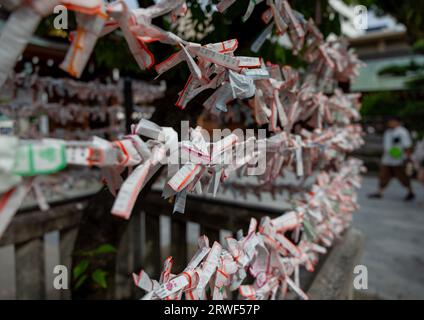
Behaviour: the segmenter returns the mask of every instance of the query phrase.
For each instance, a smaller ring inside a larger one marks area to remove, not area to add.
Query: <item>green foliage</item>
[[[420,38],[422,39],[419,39],[415,42],[413,46],[413,50],[415,53],[424,54],[424,38]]]
[[[102,255],[116,253],[116,248],[109,244],[103,244],[92,250],[78,252],[75,254],[84,257],[73,269],[73,279],[75,283],[74,287],[76,290],[82,286],[86,281],[89,277],[89,273],[90,274],[92,281],[98,286],[103,289],[107,289],[107,272],[98,267],[94,271],[90,271],[89,268],[92,263],[91,260],[96,258]]]
[[[419,71],[424,70],[424,65],[423,65],[416,63],[413,59],[409,64],[397,65],[391,65],[379,70],[378,75],[383,76],[381,75],[392,76],[404,76],[417,73]]]
[[[390,92],[380,92],[368,94],[363,97],[361,110],[361,114],[365,117],[374,116],[378,116],[393,115],[398,114],[399,110],[402,105]]]
[[[228,9],[223,13],[215,12],[208,18],[211,13],[210,7],[206,7],[206,11],[202,9],[198,0],[187,0],[188,6],[191,13],[191,21],[194,26],[196,33],[192,39],[187,39],[190,41],[197,41],[198,32],[202,33],[212,25],[214,29],[205,35],[200,42],[205,43],[210,43],[219,42],[228,39],[237,38],[239,43],[237,51],[237,55],[253,56],[261,56],[265,61],[269,61],[283,65],[288,64],[297,68],[305,67],[304,62],[288,50],[284,49],[277,41],[266,41],[259,52],[255,53],[250,50],[250,46],[263,30],[266,26],[261,17],[262,13],[267,9],[266,0],[256,6],[251,16],[245,23],[242,19],[248,7],[249,0],[238,0]],[[332,33],[339,35],[341,31],[339,16],[332,9],[326,0],[319,0],[320,8],[319,13],[320,22],[319,27],[322,32],[326,36]],[[293,8],[303,14],[307,19],[316,17],[318,0],[293,0],[290,3]],[[212,3],[217,4],[220,0],[212,0]]]
[[[110,253],[116,253],[116,251],[117,251],[115,247],[109,244],[104,244],[98,247],[98,248],[94,250],[93,255],[105,254]]]
[[[364,95],[362,103],[361,113],[365,121],[372,121],[380,119],[383,117],[397,115],[406,122],[410,128],[421,132],[423,131],[422,124],[422,120],[424,116],[424,101],[418,100],[420,99],[414,100],[408,97],[406,98],[402,95],[390,92],[377,92]]]
[[[85,282],[88,277],[88,276],[84,274],[84,275],[81,276],[77,281],[75,285],[75,290],[79,289]]]
[[[107,272],[101,269],[96,269],[92,274],[91,276],[94,282],[98,284],[101,288],[107,288],[107,283],[106,278]]]
[[[57,15],[51,14],[42,20],[40,24],[38,26],[35,33],[37,36],[44,37],[51,37],[52,33],[55,33],[52,31],[58,31],[54,28],[53,23],[56,16]],[[69,30],[72,30],[76,29],[76,25],[75,14],[73,11],[69,11],[68,14],[68,24]],[[62,35],[67,36],[68,32],[65,30],[60,30],[64,34]],[[59,40],[64,37],[59,37],[55,36],[54,38],[55,40]]]
[[[407,81],[406,82],[407,87],[411,89],[418,90],[424,90],[424,74],[420,74]]]
[[[112,69],[117,68],[123,73],[141,74],[141,71],[134,59],[131,53],[125,40],[122,36],[117,35],[115,32],[111,34],[106,36],[99,39],[94,50],[94,58],[96,63],[99,67],[103,67],[108,69]]]
[[[423,119],[424,115],[424,101],[406,101],[405,107],[398,111],[400,116],[412,117],[416,117],[419,119]]]
[[[74,267],[73,272],[73,278],[74,280],[78,279],[81,275],[85,273],[89,265],[89,261],[86,259],[84,259],[79,262],[77,266]]]
[[[110,253],[114,253],[116,252],[116,248],[113,246],[109,244],[104,244],[92,250],[81,251],[76,253],[76,255],[84,256],[87,257],[91,257],[103,254]]]

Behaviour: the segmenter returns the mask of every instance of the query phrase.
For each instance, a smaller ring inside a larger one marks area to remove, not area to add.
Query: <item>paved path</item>
[[[384,199],[378,200],[367,199],[366,195],[375,190],[377,182],[375,178],[366,177],[358,197],[362,208],[355,214],[354,225],[363,232],[366,238],[362,263],[368,268],[369,286],[369,293],[376,294],[382,298],[397,299],[424,299],[424,187],[415,182],[414,186],[417,197],[415,202],[405,204],[402,200],[405,192],[397,181],[393,181],[386,191]]]

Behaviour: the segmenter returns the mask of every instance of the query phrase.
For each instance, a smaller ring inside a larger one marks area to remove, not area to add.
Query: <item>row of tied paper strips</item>
[[[77,100],[88,104],[93,101],[102,105],[107,105],[109,101],[121,105],[124,103],[124,79],[119,80],[121,81],[104,84],[98,81],[85,82],[64,78],[55,78],[43,76],[36,74],[23,73],[12,74],[0,89],[0,100],[2,104],[36,104],[40,102],[49,102],[51,98],[63,100]],[[144,105],[149,104],[163,97],[166,90],[166,81],[161,81],[160,85],[151,84],[145,81],[136,80],[132,80],[131,84],[133,96],[133,103],[137,105]]]
[[[163,165],[167,165],[167,182],[163,192],[163,198],[176,197],[174,210],[183,213],[188,192],[202,193],[207,192],[216,194],[219,184],[236,171],[240,174],[261,174],[257,177],[263,182],[269,182],[281,175],[282,169],[292,167],[298,176],[304,176],[304,166],[309,172],[313,162],[333,159],[342,161],[346,152],[351,152],[362,144],[361,129],[357,124],[341,127],[330,127],[324,130],[316,129],[313,133],[303,130],[299,136],[281,132],[269,138],[261,139],[254,137],[242,140],[234,133],[214,143],[205,142],[200,126],[190,130],[189,140],[178,141],[178,133],[171,128],[159,126],[143,118],[137,125],[133,125],[131,134],[113,143],[95,136],[91,141],[69,141],[53,139],[44,139],[39,141],[21,140],[12,136],[0,136],[0,193],[3,193],[0,215],[0,235],[18,209],[33,181],[34,176],[53,173],[63,170],[67,165],[99,166],[110,191],[117,196],[112,210],[113,214],[128,219],[140,191],[159,169]],[[121,176],[122,170],[130,167],[130,175],[124,182]],[[259,172],[261,163],[265,164],[266,172]],[[140,136],[151,138],[145,142]],[[308,153],[308,157],[301,156]]]
[[[237,238],[227,237],[223,245],[217,242],[210,245],[207,236],[201,236],[198,241],[198,249],[185,268],[180,274],[172,274],[173,258],[169,257],[165,260],[159,281],[152,280],[143,269],[139,274],[133,274],[135,284],[147,292],[143,299],[153,300],[162,299],[171,300],[184,298],[188,300],[209,299],[220,300],[232,297],[232,292],[238,290],[239,294],[238,298],[250,300],[277,299],[285,299],[290,291],[301,299],[309,299],[301,288],[299,279],[300,267],[305,267],[307,271],[313,272],[318,260],[318,254],[324,254],[333,243],[351,223],[352,214],[357,208],[355,191],[360,185],[360,173],[361,163],[357,160],[348,160],[340,167],[338,172],[320,172],[311,191],[298,199],[295,209],[274,219],[264,216],[259,223],[252,217],[246,236],[239,230]],[[254,279],[253,284],[243,284],[248,274]],[[294,239],[289,239],[284,233],[293,231]],[[298,231],[302,229],[304,231],[302,235]]]
[[[242,298],[253,299],[284,298],[289,288],[303,298],[307,297],[300,288],[298,276],[300,267],[304,266],[311,272],[317,262],[317,253],[326,253],[324,248],[332,245],[334,239],[340,236],[350,223],[352,213],[357,208],[355,190],[359,185],[359,171],[362,164],[356,160],[348,160],[340,163],[339,172],[320,172],[310,192],[299,195],[292,201],[293,210],[275,219],[263,218],[257,230],[254,219],[245,238],[239,233],[238,239],[226,238],[225,250],[216,241],[210,249],[206,237],[201,237],[199,250],[181,274],[175,276],[171,274],[172,258],[168,258],[159,282],[151,281],[144,271],[134,277],[136,284],[148,292],[145,299],[180,298],[184,292],[186,299],[206,298],[205,292],[206,286],[210,286],[211,298],[216,299],[226,298],[229,292],[238,289]],[[128,140],[118,142],[112,150],[110,143],[95,138],[93,145],[98,144],[98,149],[76,143],[53,140],[44,140],[42,145],[21,144],[12,138],[1,138],[2,165],[7,160],[4,156],[6,150],[18,150],[15,156],[13,175],[4,178],[11,178],[19,176],[34,176],[59,170],[67,164],[103,165],[98,160],[108,161],[124,163],[130,163],[135,158],[125,158],[124,147],[129,154],[136,155]],[[165,141],[160,138],[163,130],[146,121],[142,121],[137,131],[143,135],[157,136],[159,140],[155,140],[150,144],[139,144],[140,150],[147,146],[144,151],[146,162],[138,166],[120,188],[113,210],[114,214],[128,218],[138,193],[148,180],[161,164],[156,162],[166,153]],[[177,194],[174,210],[182,211],[188,190],[202,189],[201,176],[187,170],[187,168],[193,169],[198,165],[188,164],[169,180],[167,186],[173,193],[183,187]],[[23,183],[10,181],[19,184],[4,194],[2,201],[5,205],[0,216],[0,226],[9,222],[4,220],[12,216],[31,186],[36,193],[41,191],[31,178]],[[256,279],[252,285],[241,285],[248,272]],[[300,239],[290,239],[284,234],[291,230],[299,238],[301,229],[303,232]],[[112,175],[117,168],[109,166],[103,167],[106,178],[108,169]],[[212,175],[209,186],[216,192],[214,183],[218,183]],[[190,145],[183,143],[180,150],[190,152]],[[334,157],[338,158],[337,154],[330,152],[319,156]],[[324,150],[331,150],[331,144],[324,146]],[[41,209],[48,207],[41,201],[40,205]],[[138,134],[129,139],[139,140]],[[347,135],[355,137],[355,130]],[[227,143],[223,142],[218,144],[219,148]],[[113,188],[113,176],[109,187]],[[42,196],[38,195],[36,200],[42,200]],[[343,145],[334,146],[343,150]],[[275,163],[267,167],[274,169]],[[114,177],[120,179],[119,174]],[[222,174],[226,174],[225,168]]]
[[[163,30],[151,24],[151,19],[169,12],[173,14],[185,12],[184,1],[164,1],[146,9],[129,10],[123,1],[117,1],[106,6],[102,0],[60,2],[77,11],[78,29],[62,67],[76,77],[82,73],[98,37],[120,27],[140,68],[151,67],[154,63],[153,56],[144,43],[156,41],[178,46],[182,49],[155,67],[159,75],[185,60],[191,72],[191,74],[175,105],[185,108],[189,101],[205,89],[217,89],[204,103],[205,108],[216,114],[227,109],[227,104],[235,99],[249,99],[256,121],[260,125],[268,123],[270,131],[277,132],[282,128],[289,133],[295,121],[308,120],[311,127],[321,127],[323,119],[331,120],[328,97],[320,91],[325,84],[349,80],[357,75],[360,64],[355,55],[346,49],[346,44],[339,41],[326,42],[311,20],[307,21],[298,13],[292,10],[286,1],[268,1],[269,8],[264,14],[264,20],[271,27],[275,24],[278,32],[283,33],[287,31],[292,39],[292,43],[305,48],[303,55],[310,67],[301,87],[297,89],[299,74],[289,67],[281,69],[278,65],[266,64],[258,57],[234,56],[237,45],[236,39],[214,44],[201,45],[185,41],[174,34]],[[0,86],[4,81],[34,30],[25,25],[31,23],[35,26],[43,14],[49,13],[55,1],[40,1],[26,2],[15,8],[0,36]],[[351,104],[339,99],[338,104],[341,108],[349,108]],[[4,1],[7,7],[12,7],[11,3],[17,5],[18,1]],[[267,37],[261,37],[259,42],[263,42]],[[265,29],[270,32],[272,28]]]
[[[117,138],[124,130],[124,113],[123,80],[115,83],[103,84],[97,81],[87,82],[76,81],[71,79],[57,79],[49,77],[41,77],[36,74],[19,73],[9,79],[0,90],[0,106],[1,114],[8,119],[19,122],[23,119],[36,118],[40,120],[25,124],[19,123],[17,135],[30,139],[45,137],[48,131],[54,137],[68,140],[77,139],[88,139],[96,135],[106,136],[106,132],[110,137]],[[145,118],[150,118],[155,108],[148,105],[163,97],[166,90],[166,84],[164,80],[158,85],[154,85],[144,81],[131,81],[134,106],[132,111]],[[104,127],[97,125],[95,129],[88,126],[89,121],[102,122]],[[41,117],[47,116],[48,121],[42,121]],[[54,131],[48,127],[53,124]],[[75,131],[77,123],[79,127]],[[59,123],[59,127],[54,125]]]
[[[174,16],[185,13],[186,9],[184,1],[164,1],[148,8],[129,10],[124,1],[117,1],[107,5],[101,0],[82,1],[78,0],[21,1],[17,0],[1,0],[0,2],[13,11],[2,31],[0,39],[0,87],[6,79],[42,17],[50,13],[55,5],[62,4],[77,12],[78,29],[71,46],[61,67],[72,75],[80,76],[86,65],[98,38],[120,28],[123,33],[132,53],[141,69],[151,68],[155,63],[153,55],[148,49],[146,44],[155,41],[178,46],[182,49],[163,62],[156,65],[156,71],[161,74],[183,61],[187,63],[191,71],[191,75],[180,95],[176,105],[184,109],[188,102],[205,89],[218,89],[203,105],[214,112],[225,111],[227,103],[236,98],[242,99],[256,97],[255,112],[258,123],[270,123],[271,130],[278,131],[278,120],[281,126],[286,127],[298,111],[291,92],[299,76],[290,69],[283,69],[283,76],[278,65],[265,65],[261,58],[255,57],[234,56],[238,44],[236,39],[214,44],[201,45],[185,41],[173,33],[161,29],[151,23],[152,19],[170,12]],[[310,65],[310,69],[304,83],[304,91],[315,91],[328,82],[347,81],[357,75],[360,64],[356,56],[347,50],[347,45],[340,41],[325,41],[312,20],[306,21],[301,14],[291,9],[287,1],[277,0],[268,0],[269,9],[263,14],[263,21],[270,24],[254,43],[257,50],[275,26],[279,34],[287,32],[291,39],[295,52],[304,47],[303,56]],[[218,7],[224,9],[227,5]]]
[[[175,104],[183,110],[189,101],[206,89],[217,89],[203,105],[213,113],[226,112],[229,101],[236,99],[248,99],[258,124],[269,124],[269,129],[277,134],[257,142],[258,147],[238,162],[227,165],[216,165],[228,152],[234,157],[237,146],[250,146],[256,139],[237,141],[237,136],[231,135],[218,142],[210,144],[204,141],[199,128],[192,129],[189,140],[178,142],[177,133],[170,128],[162,128],[144,120],[132,128],[132,134],[112,143],[95,137],[91,142],[68,142],[57,140],[27,142],[14,138],[2,138],[0,165],[2,205],[0,216],[0,235],[4,230],[30,188],[34,176],[62,170],[67,164],[93,166],[100,166],[110,191],[118,195],[111,213],[128,219],[138,194],[146,183],[163,164],[179,155],[192,160],[182,165],[168,164],[168,177],[163,194],[165,198],[175,195],[175,211],[183,212],[187,193],[208,191],[215,194],[220,183],[233,171],[244,172],[266,155],[267,171],[260,177],[261,181],[270,181],[281,174],[283,168],[292,168],[301,177],[304,173],[304,166],[310,167],[311,161],[337,159],[340,172],[321,172],[315,186],[316,192],[303,195],[303,203],[296,203],[293,213],[281,215],[280,220],[263,219],[257,232],[253,222],[247,237],[229,240],[224,251],[217,242],[210,249],[205,238],[201,240],[201,249],[184,273],[174,277],[170,271],[171,264],[168,259],[159,283],[149,280],[144,273],[134,278],[138,285],[149,292],[147,298],[179,298],[184,291],[186,298],[206,298],[205,291],[208,286],[211,290],[208,298],[225,298],[227,290],[239,289],[241,296],[248,298],[267,298],[284,297],[287,287],[306,298],[299,285],[298,274],[301,264],[311,270],[317,254],[347,227],[356,204],[354,189],[358,182],[359,162],[352,160],[344,161],[345,155],[362,144],[360,127],[349,123],[358,119],[358,97],[337,91],[330,98],[322,93],[323,88],[333,87],[336,82],[350,80],[357,75],[360,63],[341,41],[326,41],[311,20],[306,21],[301,14],[291,9],[287,1],[267,0],[269,8],[263,15],[263,19],[268,25],[251,47],[256,52],[274,28],[281,35],[287,32],[292,41],[295,54],[302,49],[302,57],[310,64],[301,86],[299,74],[288,67],[281,68],[255,57],[236,56],[237,39],[214,44],[201,45],[185,41],[173,33],[162,30],[150,22],[153,18],[169,13],[175,18],[185,13],[186,7],[184,1],[164,1],[148,8],[129,10],[122,0],[107,5],[101,1],[39,1],[0,0],[2,4],[13,11],[0,36],[0,84],[4,81],[41,18],[50,12],[55,4],[64,4],[77,12],[78,30],[61,68],[78,77],[82,72],[98,38],[120,27],[139,66],[143,69],[154,66],[154,58],[145,43],[157,41],[180,47],[180,51],[155,67],[159,75],[185,60],[192,74]],[[295,230],[299,236],[300,229],[309,230],[310,238],[304,232],[297,246],[283,234],[286,230]],[[303,121],[316,130],[290,134],[296,121]],[[255,283],[250,286],[241,286],[247,270],[255,277]],[[125,167],[131,167],[131,175],[123,182],[120,174]],[[223,10],[235,1],[223,1],[218,8]],[[246,17],[255,8],[251,1]],[[140,134],[151,139],[147,141],[141,139]],[[281,228],[276,229],[277,221],[281,221]],[[332,122],[338,125],[331,127],[325,125]]]

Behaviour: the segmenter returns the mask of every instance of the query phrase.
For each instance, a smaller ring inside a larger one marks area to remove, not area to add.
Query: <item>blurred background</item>
[[[368,195],[378,188],[378,173],[383,152],[383,139],[387,116],[397,116],[409,131],[415,148],[424,137],[424,5],[423,1],[366,0],[292,0],[290,5],[308,17],[313,17],[326,37],[342,35],[364,63],[357,80],[343,85],[345,91],[362,93],[362,119],[366,143],[355,155],[364,160],[367,170],[359,196],[360,210],[355,214],[354,226],[365,234],[365,242],[361,263],[368,268],[369,289],[356,292],[356,298],[373,299],[424,299],[424,186],[417,178],[422,164],[418,158],[407,173],[411,177],[416,198],[410,202],[402,202],[406,192],[397,180],[392,181],[382,199],[369,199]],[[75,29],[75,19],[70,12],[69,30],[59,30],[52,27],[53,16],[44,19],[16,66],[16,78],[8,83],[0,92],[0,131],[5,132],[14,128],[21,137],[36,138],[47,136],[71,139],[87,139],[95,129],[97,135],[113,140],[125,128],[129,117],[131,122],[146,118],[172,126],[182,120],[189,120],[210,129],[223,125],[223,120],[204,113],[200,101],[206,96],[200,96],[183,112],[174,107],[176,96],[189,74],[188,68],[174,68],[156,81],[151,71],[141,72],[134,61],[121,34],[113,33],[100,40],[85,72],[77,82],[58,68],[69,45],[69,31]],[[238,55],[255,55],[249,50],[251,41],[264,27],[257,28],[261,3],[250,20],[243,24],[239,14],[244,12],[248,2],[240,0],[223,15],[215,14],[211,2],[190,0],[188,15],[175,23],[165,18],[158,18],[155,24],[174,31],[186,39],[201,43],[209,43],[235,38],[239,41]],[[44,181],[48,197],[55,200],[80,196],[91,190],[98,190],[99,172],[69,171]],[[17,297],[14,245],[8,244],[0,247],[0,299],[13,299]],[[305,71],[305,64],[290,53],[288,38],[275,36],[268,39],[259,53],[263,58],[282,65],[287,64]],[[50,232],[44,236],[45,270],[51,270],[59,261],[60,232]],[[249,128],[252,124],[252,114],[235,104],[232,114],[226,115],[226,126]],[[166,257],[170,250],[171,242],[169,217],[161,217],[160,244],[164,249],[162,256]],[[249,195],[245,201],[268,208],[276,208],[281,205],[281,199],[264,194],[261,198]],[[367,7],[368,27],[362,30],[355,28],[354,7],[359,4]],[[178,49],[158,43],[149,45],[159,63]],[[60,88],[65,85],[80,93],[87,84],[97,93],[89,97],[75,93],[71,96],[61,93]],[[53,273],[46,272],[46,298],[59,298],[60,294],[51,287]],[[193,223],[187,233],[189,245],[194,244],[201,228]],[[145,7],[154,1],[125,0],[131,8]],[[38,109],[24,109],[35,94],[42,103]],[[9,13],[0,7],[0,33]],[[233,199],[234,195],[225,188],[218,197],[224,200]],[[96,118],[98,108],[108,108],[107,117]],[[56,105],[68,106],[66,114],[59,112]],[[133,105],[131,113],[127,114],[124,106],[129,103]],[[34,199],[28,199],[25,205],[30,208]],[[42,93],[47,90],[52,90],[48,97]],[[144,217],[140,223],[149,224]]]

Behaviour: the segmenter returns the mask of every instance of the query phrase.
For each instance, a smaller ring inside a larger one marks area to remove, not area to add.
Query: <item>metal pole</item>
[[[134,108],[133,107],[133,98],[132,83],[131,78],[125,76],[124,81],[124,98],[125,118],[125,125],[127,134],[131,133],[132,116]]]

